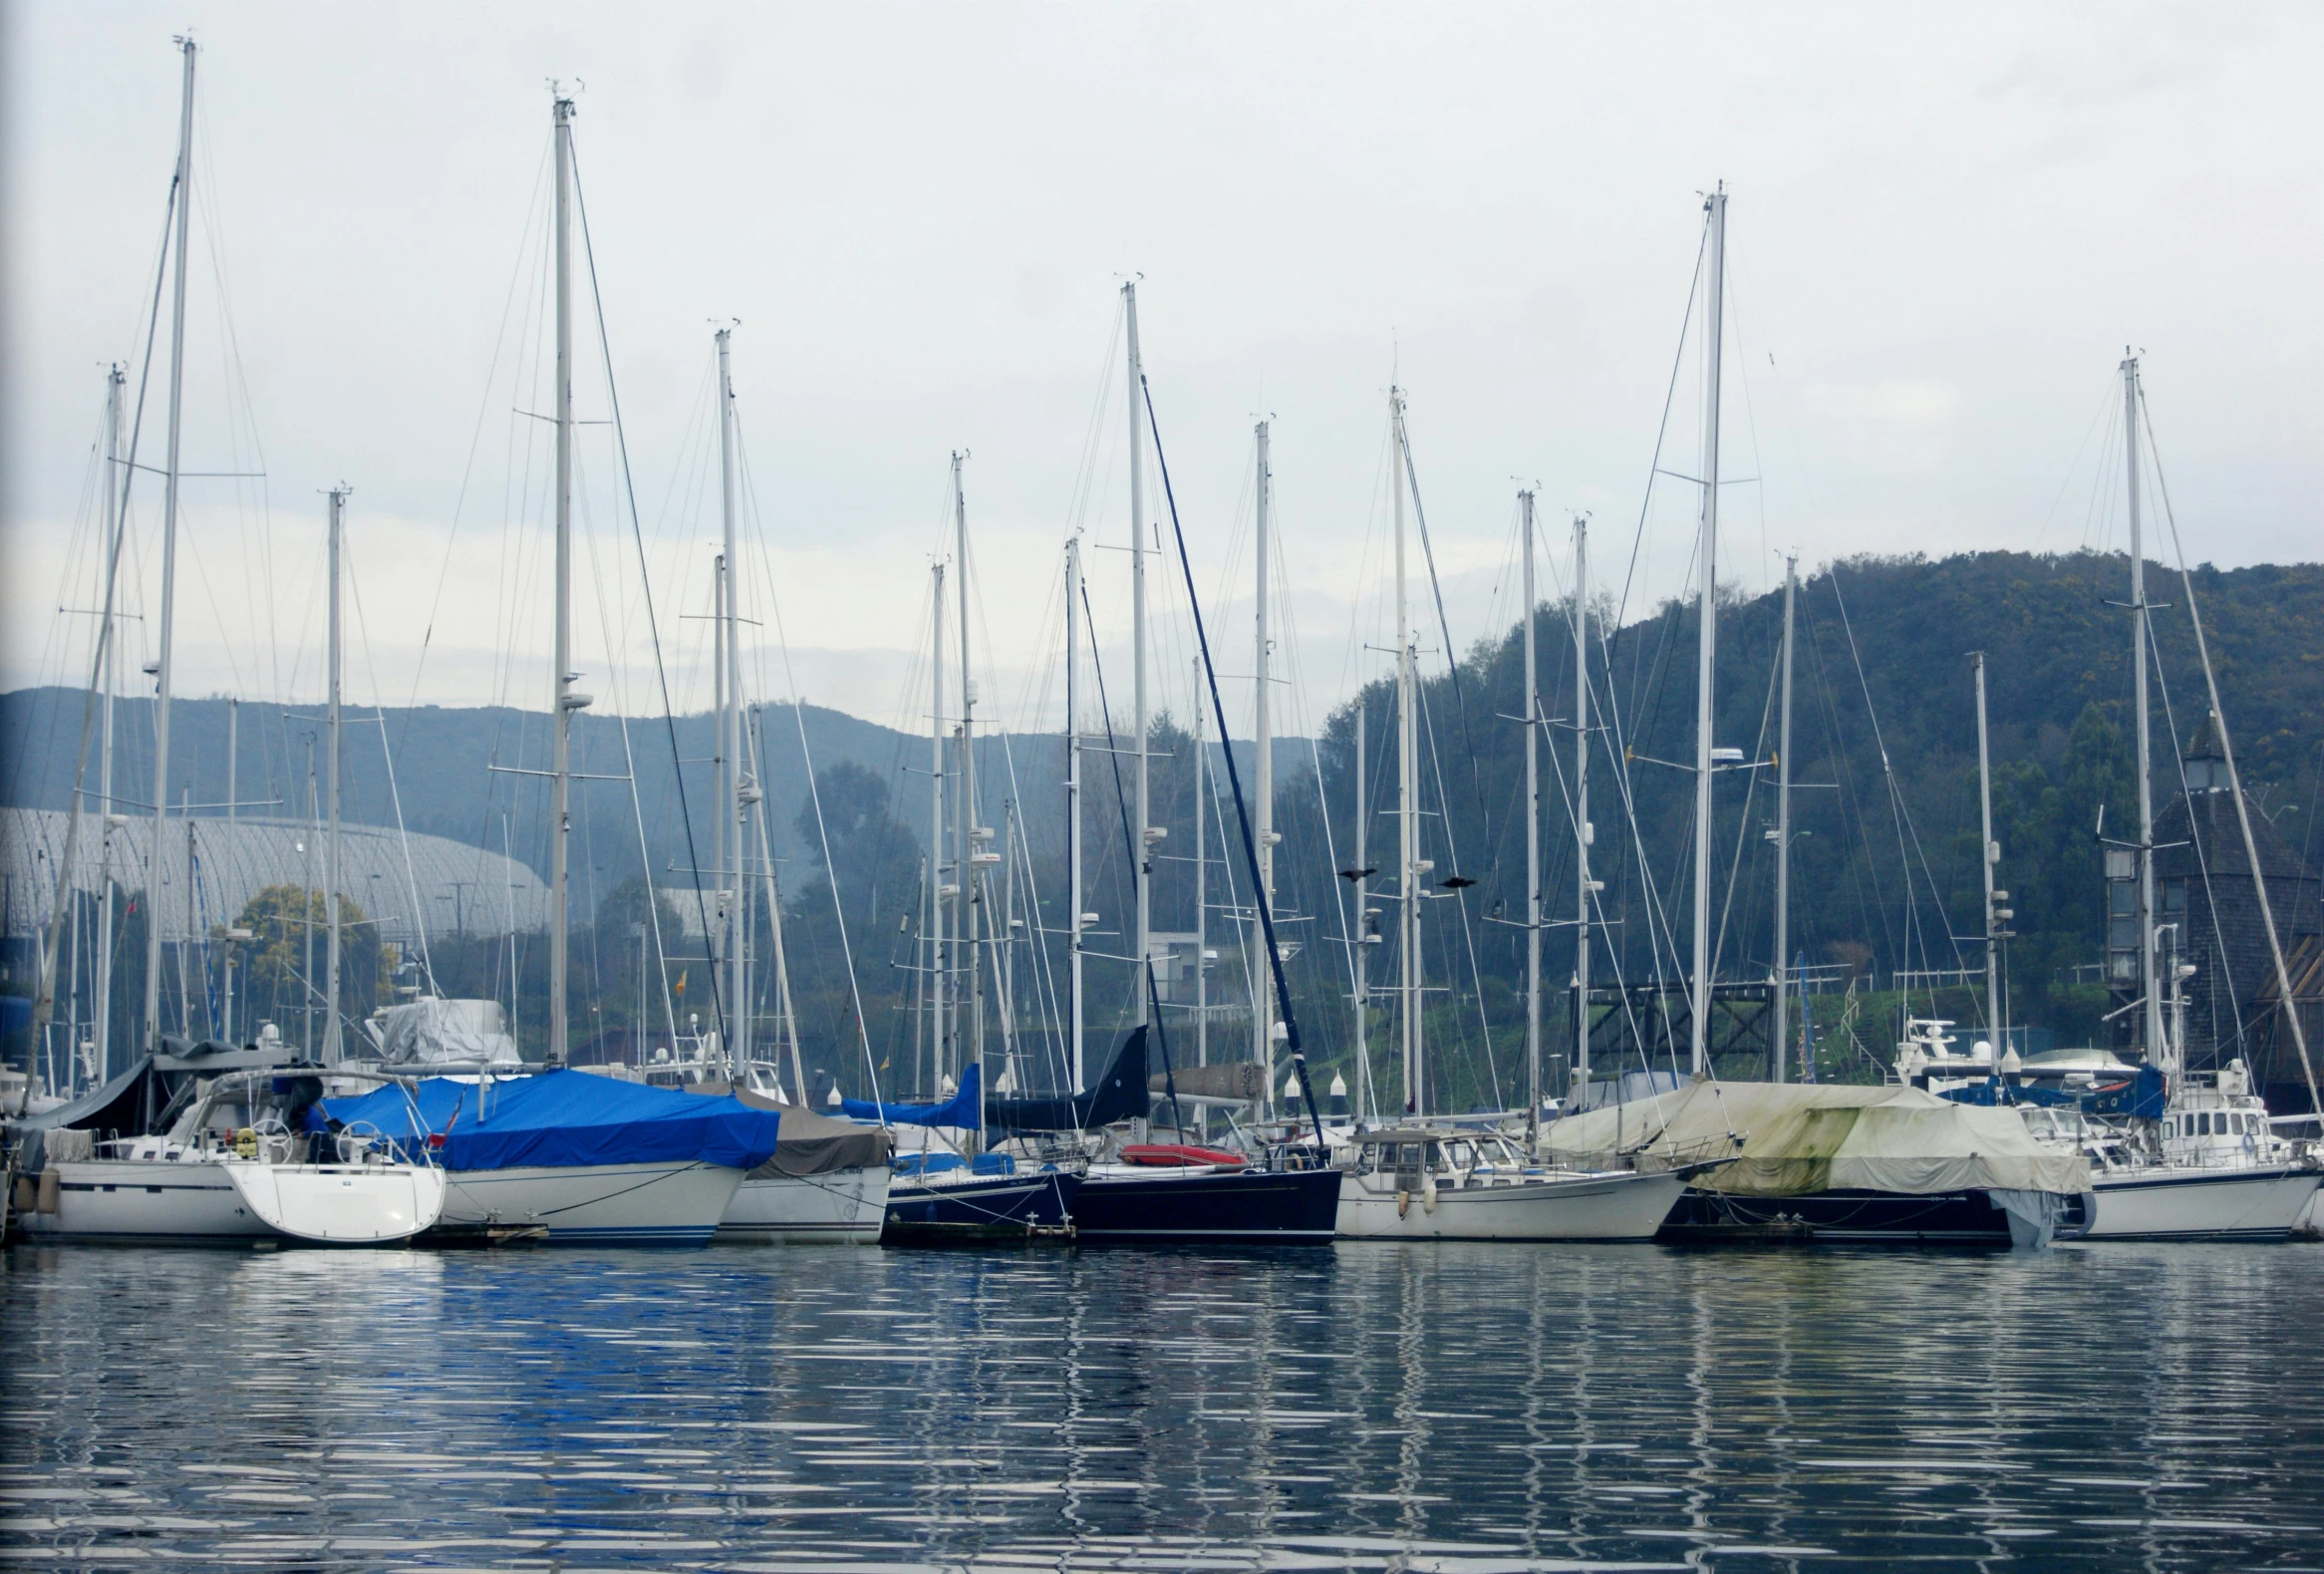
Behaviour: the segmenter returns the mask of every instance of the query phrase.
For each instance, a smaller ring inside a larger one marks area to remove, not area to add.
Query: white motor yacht
[[[2284,1240],[2304,1222],[2324,1175],[2306,1145],[2276,1135],[2263,1102],[2251,1092],[2242,1061],[2236,1059],[2206,1085],[2186,1077],[2174,1089],[2161,1116],[2151,1121],[2093,1118],[2071,1108],[2024,1106],[2021,1111],[2030,1133],[2046,1143],[2073,1146],[2091,1163],[2090,1217],[2077,1236],[2092,1240]]]

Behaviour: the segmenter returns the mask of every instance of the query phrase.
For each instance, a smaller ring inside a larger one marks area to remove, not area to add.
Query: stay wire
[[[575,194],[607,382],[617,452],[641,569],[641,588],[648,620],[681,813],[690,864],[699,868],[700,863],[661,641],[649,575],[650,568],[636,504],[634,484],[594,255],[577,148],[572,159]],[[724,1040],[729,1042],[717,967],[710,970],[714,1012]],[[695,893],[698,911],[706,937],[712,933],[707,897],[698,878]]]

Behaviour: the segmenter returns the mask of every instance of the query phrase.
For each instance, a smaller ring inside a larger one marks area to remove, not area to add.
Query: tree
[[[253,939],[242,949],[243,998],[277,1022],[292,1020],[310,1001],[309,957],[312,963],[312,990],[317,1000],[325,986],[329,908],[322,890],[286,884],[264,887],[247,902],[235,925],[253,932]],[[388,996],[391,983],[389,957],[377,926],[351,898],[340,897],[341,950],[341,1013],[351,1019],[364,1017]]]

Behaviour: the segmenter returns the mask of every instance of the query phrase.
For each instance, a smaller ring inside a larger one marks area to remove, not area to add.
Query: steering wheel
[[[288,1163],[293,1145],[293,1134],[285,1121],[275,1115],[270,1114],[256,1118],[251,1126],[257,1156],[267,1163]]]
[[[341,1129],[337,1136],[337,1145],[341,1163],[355,1163],[367,1161],[372,1152],[386,1143],[386,1134],[369,1120],[359,1120]]]

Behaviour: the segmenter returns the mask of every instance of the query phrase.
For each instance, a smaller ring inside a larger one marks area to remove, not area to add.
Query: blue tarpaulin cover
[[[411,1094],[394,1085],[360,1097],[325,1101],[318,1109],[345,1126],[363,1122],[398,1142],[424,1142],[432,1134],[443,1137],[437,1156],[446,1170],[475,1171],[530,1166],[571,1166],[685,1160],[752,1170],[775,1152],[779,1115],[735,1101],[632,1084],[585,1072],[567,1070],[479,1084],[448,1079],[425,1079]]]
[[[942,1103],[901,1103],[851,1100],[843,1101],[842,1111],[851,1119],[889,1124],[910,1124],[975,1129],[980,1128],[979,1068],[971,1064],[964,1073],[958,1091],[952,1099]]]

